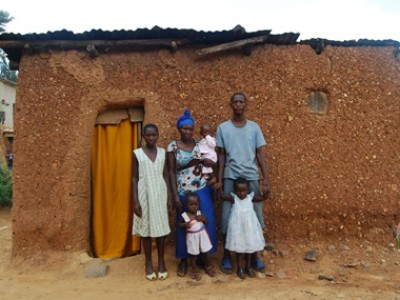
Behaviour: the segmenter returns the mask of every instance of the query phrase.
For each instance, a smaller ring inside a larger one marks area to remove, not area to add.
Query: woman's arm
[[[174,201],[175,208],[179,211],[183,210],[182,209],[182,205],[178,195],[177,187],[176,170],[176,165],[175,156],[173,152],[167,152],[167,165],[169,177],[169,184],[171,196]]]
[[[217,165],[217,163],[210,159],[206,158],[205,158],[202,163],[204,166],[209,167],[213,167]]]
[[[201,161],[202,160],[198,159],[193,158],[193,159],[186,164],[186,165],[176,169],[179,171],[187,168],[188,168],[192,166],[193,166],[197,165],[201,163]],[[175,157],[174,158],[175,160]]]
[[[142,213],[140,203],[138,197],[138,177],[139,173],[138,168],[138,161],[136,156],[133,152],[132,157],[132,200],[134,211],[134,212],[137,216],[141,218],[142,217]]]
[[[188,226],[188,225],[182,218],[179,223],[179,227],[184,228],[186,229]]]

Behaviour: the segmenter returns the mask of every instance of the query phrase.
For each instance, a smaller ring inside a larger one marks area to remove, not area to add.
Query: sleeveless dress
[[[226,249],[239,253],[252,253],[263,250],[265,246],[265,242],[262,229],[255,212],[252,201],[254,193],[248,194],[246,198],[242,200],[236,195],[232,193],[234,199],[234,203],[229,217],[226,241]]]
[[[157,156],[154,162],[147,156],[141,148],[134,150],[136,156],[138,161],[138,172],[139,176],[138,185],[138,196],[142,211],[142,218],[140,218],[134,214],[133,231],[132,229],[133,234],[137,234],[143,237],[161,237],[170,233],[167,203],[167,186],[163,176],[163,172],[165,163],[165,149],[157,147]]]

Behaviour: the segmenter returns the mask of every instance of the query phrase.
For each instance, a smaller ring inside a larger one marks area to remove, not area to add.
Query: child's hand
[[[270,184],[268,180],[264,180],[260,186],[260,190],[262,195],[264,198],[264,200],[268,199],[269,196],[271,192]]]
[[[214,176],[212,179],[208,181],[208,185],[212,185],[212,186],[217,183],[217,180]]]
[[[232,203],[234,203],[234,198],[230,195],[224,194],[222,191],[222,189],[220,193],[220,198],[223,200],[228,201]]]
[[[171,214],[173,213],[174,207],[173,202],[172,200],[168,200],[167,205],[168,213]]]
[[[195,219],[199,222],[204,222],[202,223],[206,222],[206,219],[204,215],[202,214],[195,217]]]
[[[175,207],[174,202],[175,198],[174,200],[173,193],[168,192],[167,199],[167,205],[168,213],[171,214],[173,213]]]
[[[192,220],[188,222],[186,222],[186,228],[189,229],[193,226],[193,220]]]
[[[182,204],[179,197],[177,196],[176,195],[174,202],[175,210],[176,208],[177,212],[181,212],[182,210]]]
[[[270,191],[266,191],[268,192],[262,193],[262,196],[263,200],[261,201],[264,201],[268,199],[270,195]]]
[[[255,195],[254,196],[252,202],[261,202],[267,199],[263,196]]]
[[[141,206],[139,202],[138,202],[134,204],[134,212],[140,219],[142,216],[142,211]]]
[[[216,182],[213,186],[216,191],[218,192],[222,191],[222,183],[220,182]]]

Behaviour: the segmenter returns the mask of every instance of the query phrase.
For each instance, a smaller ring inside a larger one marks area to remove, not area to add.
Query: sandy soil
[[[100,278],[85,278],[85,269],[87,265],[98,261],[77,253],[72,260],[60,258],[57,262],[50,265],[32,266],[28,263],[10,264],[11,250],[11,235],[10,212],[6,209],[0,209],[0,299],[128,299],[186,299],[190,297],[196,299],[384,299],[400,300],[400,252],[389,245],[381,245],[348,241],[344,242],[332,241],[330,245],[302,242],[288,242],[277,244],[275,252],[266,251],[261,255],[268,267],[267,276],[259,274],[257,278],[240,280],[235,275],[224,275],[219,272],[216,278],[211,278],[204,274],[200,282],[194,282],[187,278],[180,278],[174,274],[176,262],[172,245],[168,245],[167,260],[171,276],[165,281],[148,282],[144,277],[144,263],[142,255],[121,259],[102,261],[110,267],[107,276]],[[304,253],[312,249],[317,251],[317,262],[310,262],[303,259]],[[320,275],[334,277],[333,281],[319,279]],[[216,265],[219,257],[214,257],[213,261]]]

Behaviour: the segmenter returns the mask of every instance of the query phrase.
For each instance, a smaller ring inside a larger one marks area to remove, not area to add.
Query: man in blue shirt
[[[216,136],[218,153],[218,182],[215,187],[218,189],[223,188],[224,194],[231,194],[234,190],[234,181],[241,176],[249,181],[250,192],[254,192],[255,195],[263,195],[266,200],[270,193],[270,185],[267,171],[267,167],[262,148],[267,144],[257,123],[246,119],[245,113],[248,103],[246,96],[242,93],[235,93],[231,98],[230,103],[233,113],[231,119],[219,125]],[[223,201],[222,206],[221,231],[224,244],[226,239],[227,227],[232,204],[227,201]],[[221,270],[225,273],[232,273],[232,265],[230,252],[224,248],[224,255],[221,264]],[[263,229],[265,225],[262,202],[254,202],[254,210]],[[252,264],[255,269],[261,272],[265,271],[265,267],[261,260],[255,254],[252,258]],[[262,174],[262,182],[260,180],[258,165]]]

